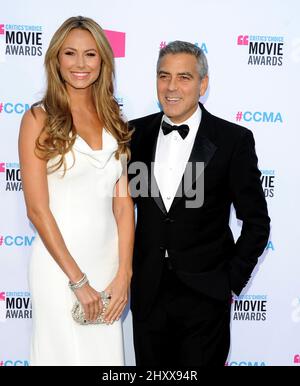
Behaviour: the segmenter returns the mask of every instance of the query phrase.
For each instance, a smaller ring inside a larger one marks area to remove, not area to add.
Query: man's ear
[[[208,87],[209,79],[207,74],[201,81],[200,88],[200,96],[204,96],[205,93]]]

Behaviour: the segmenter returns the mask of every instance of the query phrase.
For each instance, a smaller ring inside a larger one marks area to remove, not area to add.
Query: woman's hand
[[[102,312],[103,308],[103,304],[99,293],[87,283],[88,284],[86,284],[80,288],[74,290],[74,292],[77,298],[81,304],[84,310],[86,320],[93,321],[95,321],[100,313]]]
[[[131,274],[123,272],[118,272],[113,280],[105,290],[111,297],[110,303],[105,313],[105,319],[107,323],[112,323],[120,318],[122,313],[124,310],[128,301],[128,295],[131,278]]]

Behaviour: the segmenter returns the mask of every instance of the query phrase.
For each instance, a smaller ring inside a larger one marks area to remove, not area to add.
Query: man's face
[[[188,119],[197,109],[199,98],[204,95],[208,85],[208,78],[207,76],[201,80],[200,79],[198,63],[196,57],[190,54],[182,53],[176,54],[167,54],[161,59],[157,77],[157,95],[164,112],[174,123],[180,123]]]

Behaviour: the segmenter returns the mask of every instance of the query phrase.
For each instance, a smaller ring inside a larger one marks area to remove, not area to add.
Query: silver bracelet
[[[77,282],[73,283],[70,280],[69,283],[69,288],[74,291],[74,290],[82,287],[86,284],[88,283],[88,279],[85,273],[84,273],[82,278]]]

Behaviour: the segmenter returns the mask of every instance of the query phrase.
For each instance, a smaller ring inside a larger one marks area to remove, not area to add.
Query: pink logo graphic
[[[112,31],[108,30],[104,30],[104,31],[109,42],[112,48],[114,55],[115,58],[121,57],[125,57],[125,35],[127,35],[123,32]]]
[[[249,43],[249,36],[247,35],[239,35],[237,39],[237,44],[240,45],[248,45]]]
[[[243,117],[243,113],[240,111],[238,111],[236,115],[236,121],[239,121],[237,122],[241,121],[242,117]]]
[[[160,49],[162,49],[166,47],[166,41],[161,41],[160,45],[159,46]]]
[[[300,364],[300,355],[298,354],[297,353],[294,357],[294,363],[296,364]]]
[[[4,24],[0,24],[0,35],[3,35],[5,33],[4,28]]]
[[[0,301],[5,301],[5,292],[0,292]]]
[[[0,172],[5,172],[5,163],[1,162],[3,163],[0,162]]]

